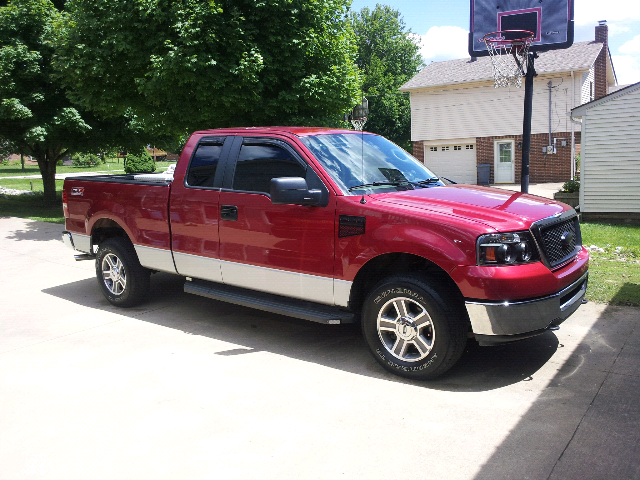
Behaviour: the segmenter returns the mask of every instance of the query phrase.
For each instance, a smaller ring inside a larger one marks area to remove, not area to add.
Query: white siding
[[[493,84],[483,83],[429,89],[411,93],[412,141],[443,140],[458,138],[517,135],[522,133],[522,127],[524,104],[524,88],[494,88]],[[532,134],[549,132],[549,93],[547,82],[552,81],[552,132],[571,130],[567,113],[572,108],[580,104],[581,71],[576,77],[576,86],[572,88],[570,74],[537,77],[534,81],[534,89],[532,123]],[[571,102],[572,92],[576,98]]]
[[[583,116],[582,136],[583,142],[582,148],[581,187],[581,210],[586,213],[617,212],[627,212],[640,213],[640,88],[588,108]]]
[[[581,96],[579,105],[592,101],[593,99],[595,84],[595,69],[591,68],[589,72],[584,72],[582,77]]]

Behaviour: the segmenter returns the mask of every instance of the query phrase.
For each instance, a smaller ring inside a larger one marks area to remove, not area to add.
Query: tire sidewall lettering
[[[425,301],[423,297],[419,293],[415,292],[410,289],[403,287],[397,287],[388,289],[376,296],[373,301],[376,305],[391,295],[403,295],[414,300],[418,301],[424,305]]]
[[[406,372],[416,372],[424,370],[429,368],[438,357],[436,352],[427,362],[420,365],[412,367],[400,365],[396,363],[392,360],[387,358],[383,352],[379,349],[376,349],[376,353],[382,361],[392,368]]]

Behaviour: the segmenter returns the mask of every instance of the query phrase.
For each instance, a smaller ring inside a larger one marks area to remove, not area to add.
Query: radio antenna
[[[364,176],[364,126],[367,120],[367,116],[369,112],[368,105],[368,101],[364,95],[361,95],[361,103],[355,106],[349,118],[354,129],[361,132],[361,165],[362,183],[366,184]],[[360,202],[362,204],[367,203],[363,192]]]

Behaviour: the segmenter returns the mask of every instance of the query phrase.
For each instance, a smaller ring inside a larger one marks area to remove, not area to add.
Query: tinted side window
[[[187,185],[191,186],[208,187],[213,187],[216,170],[218,165],[223,145],[221,143],[217,144],[203,144],[199,145],[190,164],[187,176]]]
[[[261,192],[269,194],[270,190],[270,182],[272,178],[287,177],[306,177],[306,168],[290,152],[278,146],[265,144],[257,145],[246,144],[242,146],[236,166],[233,184],[233,190],[239,190]]]

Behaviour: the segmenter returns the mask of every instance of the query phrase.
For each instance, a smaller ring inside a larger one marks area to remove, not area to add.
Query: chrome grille
[[[573,213],[563,218],[553,219],[547,219],[538,223],[535,229],[531,228],[538,241],[550,269],[565,263],[574,257],[581,247],[581,235],[580,228],[577,216]]]

